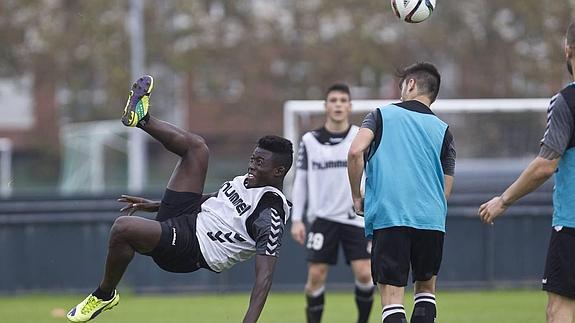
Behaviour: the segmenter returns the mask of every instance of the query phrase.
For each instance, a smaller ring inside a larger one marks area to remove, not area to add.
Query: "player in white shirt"
[[[117,218],[110,231],[109,244],[104,276],[97,289],[67,313],[68,320],[75,322],[86,322],[118,304],[120,297],[115,289],[136,252],[151,257],[163,269],[170,272],[192,272],[202,268],[216,272],[220,272],[255,255],[255,280],[248,309],[243,322],[256,322],[262,311],[271,285],[285,224],[290,213],[290,205],[282,192],[283,180],[292,163],[293,151],[291,141],[275,136],[265,136],[260,139],[250,159],[247,173],[224,183],[216,193],[202,195],[208,164],[209,152],[204,140],[200,136],[185,131],[148,114],[149,96],[153,87],[153,80],[149,75],[136,80],[129,97],[122,120],[126,126],[139,127],[161,143],[168,150],[178,155],[180,159],[170,179],[161,202],[152,201],[137,197],[124,196],[119,200],[130,204],[123,208],[129,215]],[[155,220],[132,216],[128,216],[139,210],[157,213]]]
[[[326,93],[325,104],[326,122],[322,128],[304,134],[299,146],[297,166],[293,189],[293,209],[291,233],[293,238],[303,246],[306,239],[306,229],[302,217],[306,213],[308,221],[311,225],[305,246],[308,250],[308,277],[305,289],[307,301],[306,314],[308,323],[320,322],[323,313],[325,284],[329,266],[337,264],[337,259],[340,243],[343,249],[347,263],[351,265],[355,278],[355,299],[358,310],[358,323],[368,322],[373,299],[374,286],[371,278],[370,255],[370,244],[364,235],[364,219],[355,215],[347,173],[347,156],[349,148],[359,128],[349,123],[349,116],[351,109],[351,98],[348,86],[344,84],[333,84]]]

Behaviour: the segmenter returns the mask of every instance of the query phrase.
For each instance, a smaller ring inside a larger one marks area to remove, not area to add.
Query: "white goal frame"
[[[12,152],[13,146],[11,140],[7,138],[0,138],[0,197],[5,198],[10,196],[12,192]]]
[[[545,112],[549,104],[549,98],[525,98],[521,99],[447,99],[437,100],[432,107],[433,111],[440,114],[451,113],[459,113],[463,112],[476,113],[505,112],[513,113],[528,112]],[[308,116],[324,114],[325,109],[323,100],[290,100],[285,102],[283,112],[283,121],[284,137],[293,142],[296,153],[299,145],[299,131],[298,116]],[[398,100],[353,100],[352,113],[367,113],[378,107],[384,106],[391,103],[398,102]],[[295,164],[286,177],[284,188],[288,196],[291,196],[291,190],[295,166]]]
[[[62,173],[60,187],[60,191],[65,194],[78,193],[104,193],[107,187],[105,180],[105,149],[110,148],[126,155],[128,173],[127,190],[132,193],[138,193],[142,191],[144,182],[138,180],[139,174],[145,174],[147,165],[146,160],[148,156],[144,149],[147,141],[147,136],[133,128],[123,126],[118,120],[97,121],[67,124],[60,128],[60,139],[63,145],[62,166]],[[134,134],[139,135],[141,142],[133,143]],[[70,155],[74,155],[76,162],[72,159]],[[135,173],[132,168],[136,168]]]

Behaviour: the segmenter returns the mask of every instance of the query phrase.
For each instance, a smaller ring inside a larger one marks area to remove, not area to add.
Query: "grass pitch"
[[[122,292],[120,304],[112,310],[105,312],[93,321],[102,323],[111,322],[133,323],[154,322],[182,323],[195,322],[207,323],[214,322],[240,322],[249,301],[249,294],[168,295],[140,296]],[[495,322],[516,323],[545,322],[546,293],[534,290],[502,290],[479,292],[439,292],[437,296],[439,317],[437,323],[476,323]],[[67,322],[65,315],[67,310],[82,300],[85,295],[33,295],[33,296],[0,297],[0,322],[9,323]],[[260,319],[264,323],[305,322],[304,311],[304,294],[272,292]],[[356,318],[356,311],[352,292],[327,292],[323,323],[347,323],[354,322]],[[376,296],[370,322],[381,322],[379,299]],[[408,295],[405,302],[407,311],[411,314],[412,296]]]

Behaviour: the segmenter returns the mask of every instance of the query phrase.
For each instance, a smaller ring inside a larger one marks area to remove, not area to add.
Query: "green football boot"
[[[120,298],[118,293],[114,290],[114,296],[110,300],[106,301],[102,300],[91,294],[87,297],[80,303],[70,310],[67,315],[68,320],[72,322],[86,322],[94,318],[104,311],[111,309],[119,303]]]
[[[148,119],[149,99],[153,86],[153,80],[152,76],[144,75],[137,80],[132,86],[122,117],[122,123],[126,126],[131,127],[135,127],[139,125],[144,125]]]

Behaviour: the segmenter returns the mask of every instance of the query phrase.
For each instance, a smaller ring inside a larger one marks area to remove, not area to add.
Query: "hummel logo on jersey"
[[[271,221],[270,232],[267,243],[266,248],[266,255],[275,256],[276,254],[276,250],[278,246],[281,229],[282,220],[278,213],[275,209],[271,208]]]
[[[312,168],[315,170],[320,170],[332,168],[346,168],[347,166],[347,160],[337,160],[335,161],[326,161],[320,162],[312,161]]]
[[[225,182],[222,187],[223,192],[228,198],[237,211],[239,216],[241,216],[248,211],[251,207],[251,206],[245,203],[240,197],[238,193],[233,189],[232,188],[232,184],[231,186],[230,182]]]
[[[213,241],[218,241],[222,243],[228,242],[231,243],[243,242],[247,241],[238,233],[234,233],[236,234],[232,236],[233,232],[229,232],[225,233],[221,231],[219,231],[215,233],[211,232],[207,232],[207,236]]]

